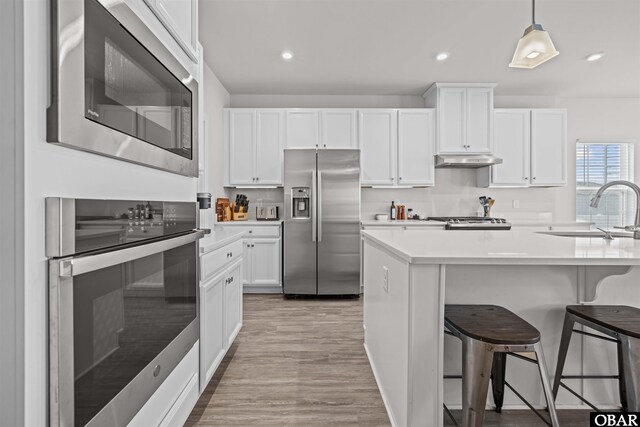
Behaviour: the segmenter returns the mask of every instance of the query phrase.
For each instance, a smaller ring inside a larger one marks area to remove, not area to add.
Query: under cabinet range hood
[[[503,160],[494,156],[486,154],[465,154],[461,155],[435,155],[435,168],[478,168],[501,164]]]

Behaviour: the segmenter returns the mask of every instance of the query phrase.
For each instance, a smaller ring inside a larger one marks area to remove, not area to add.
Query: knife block
[[[232,220],[235,221],[247,221],[249,218],[249,214],[246,212],[233,212],[232,210]]]

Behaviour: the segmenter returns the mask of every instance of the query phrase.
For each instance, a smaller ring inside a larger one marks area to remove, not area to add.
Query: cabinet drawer
[[[201,280],[204,280],[211,276],[224,266],[241,257],[243,252],[243,246],[242,241],[239,240],[214,251],[206,254],[201,257]]]
[[[227,227],[227,229],[237,231],[242,231],[244,239],[245,238],[276,237],[280,237],[280,225],[268,226],[233,226]],[[225,226],[220,226],[223,228]]]

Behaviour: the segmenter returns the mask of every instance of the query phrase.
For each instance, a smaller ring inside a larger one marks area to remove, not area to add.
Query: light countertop
[[[262,221],[254,220],[248,220],[246,221],[233,221],[219,222],[215,223],[215,226],[279,226],[284,221],[280,220],[260,220]]]
[[[202,254],[210,252],[226,245],[242,239],[244,234],[242,231],[226,230],[213,230],[210,234],[206,235],[200,241],[200,253]]]
[[[380,220],[362,220],[361,225],[365,227],[394,226],[409,226],[436,227],[443,228],[446,223],[438,221],[411,220],[393,220],[395,221],[387,220],[384,221]]]
[[[502,230],[440,230],[436,229],[416,230],[393,229],[381,230],[371,229],[362,231],[363,238],[377,243],[390,252],[411,263],[434,264],[482,264],[505,265],[640,265],[640,240],[624,237],[618,237],[611,241],[596,237],[559,236],[522,229]]]

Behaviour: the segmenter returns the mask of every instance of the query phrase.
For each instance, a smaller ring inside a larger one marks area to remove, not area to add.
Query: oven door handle
[[[168,239],[129,248],[83,257],[59,260],[59,267],[60,277],[72,277],[102,269],[166,251],[181,246],[194,242],[202,238],[206,234],[202,229],[188,234]]]

